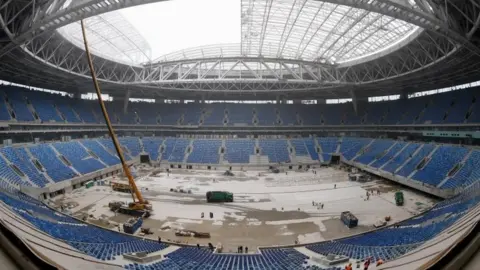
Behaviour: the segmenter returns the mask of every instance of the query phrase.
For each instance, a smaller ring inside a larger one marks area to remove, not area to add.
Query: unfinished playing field
[[[192,244],[222,243],[226,251],[235,251],[238,245],[248,246],[251,251],[260,246],[283,245],[321,241],[359,233],[373,229],[373,224],[387,216],[393,218],[390,223],[402,220],[424,211],[433,205],[436,201],[421,194],[382,180],[376,180],[366,183],[352,182],[348,180],[348,172],[334,168],[316,168],[317,175],[311,171],[293,172],[276,174],[259,171],[234,171],[234,177],[223,176],[223,172],[182,170],[158,173],[154,176],[150,175],[150,169],[139,170],[140,178],[136,181],[145,198],[149,200],[154,210],[153,215],[144,221],[143,227],[150,227],[154,234],[147,236],[155,239],[159,236],[166,240],[185,242]],[[65,195],[55,198],[57,204],[70,204],[73,215],[81,218],[88,215],[89,222],[117,230],[116,224],[125,222],[129,216],[114,213],[109,210],[108,203],[115,200],[124,201],[131,201],[131,195],[114,191],[108,186],[96,186],[89,189],[83,187]],[[233,203],[213,204],[206,203],[205,192],[215,190],[233,192],[235,199]],[[211,233],[211,239],[200,239],[174,236],[177,229],[184,229]],[[352,229],[345,227],[339,218],[342,211],[351,211],[359,220],[359,226]],[[394,192],[401,189],[405,196],[405,204],[401,207],[395,205]],[[376,192],[366,200],[366,190],[381,190],[380,196]],[[192,194],[171,192],[170,189],[182,189]],[[209,218],[210,211],[214,214],[214,219]],[[323,209],[316,204],[325,204]],[[200,218],[203,211],[205,216]]]

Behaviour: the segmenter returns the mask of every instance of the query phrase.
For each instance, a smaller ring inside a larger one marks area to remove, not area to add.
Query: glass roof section
[[[324,60],[332,62],[342,62],[369,55],[383,50],[394,45],[415,32],[417,26],[390,17],[360,9],[320,1],[306,0],[242,0],[242,33],[241,50],[243,55],[261,55],[267,57],[310,60]]]
[[[150,61],[151,59],[151,49],[149,44],[145,38],[119,12],[110,12],[101,15],[88,18],[84,20],[89,46],[93,54],[115,61],[131,65],[136,65],[140,63]],[[65,38],[80,48],[84,49],[83,37],[81,31],[81,27],[80,22],[76,22],[56,30]]]
[[[151,5],[147,7],[156,17],[147,16],[145,9],[139,9],[134,21],[131,12],[126,17],[120,12],[112,12],[86,19],[87,33],[92,52],[97,55],[116,61],[133,65],[152,62],[172,61],[196,58],[235,57],[239,56],[296,59],[334,64],[338,64],[367,57],[375,57],[376,54],[407,42],[408,38],[422,30],[416,26],[394,18],[365,10],[316,0],[223,0],[225,10],[231,7],[228,16],[207,15],[211,7],[202,5],[195,8],[195,12],[200,18],[175,13],[175,17],[184,19],[175,21],[170,20],[171,25],[159,29],[171,29],[177,38],[169,38],[159,33],[158,25],[167,25],[159,22],[160,10],[169,14],[177,10],[185,10],[190,2],[186,0],[174,0]],[[65,26],[58,30],[66,39],[83,49],[83,41],[79,22]],[[192,29],[199,33],[205,30],[212,30],[216,39],[208,42],[209,38],[198,44],[199,39],[179,31],[173,31],[176,27],[180,29]],[[175,52],[167,54],[153,52],[149,44],[158,45],[158,41],[172,43]],[[213,18],[221,19],[217,27],[201,27],[201,22]],[[220,39],[225,35],[224,27],[238,38],[231,44],[232,38],[224,40]],[[240,32],[235,32],[231,24],[220,22],[236,18],[235,25],[241,24],[239,28]],[[205,8],[205,14],[197,10]],[[166,2],[173,6],[165,6]],[[162,18],[168,16],[162,13]],[[189,38],[182,39],[183,35]]]

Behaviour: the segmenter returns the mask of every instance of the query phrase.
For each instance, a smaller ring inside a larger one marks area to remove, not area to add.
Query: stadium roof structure
[[[126,64],[133,65],[151,60],[151,48],[147,41],[119,12],[111,12],[87,18],[84,21],[89,42],[90,50],[95,54],[101,57]],[[63,37],[83,50],[84,44],[80,22],[74,22],[57,30]]]
[[[94,64],[97,76],[105,92],[114,95],[124,95],[128,92],[135,97],[155,97],[197,99],[202,97],[226,99],[270,99],[276,95],[293,99],[359,97],[404,93],[438,88],[480,79],[480,49],[479,45],[480,5],[474,1],[466,1],[390,0],[242,0],[241,24],[241,44],[210,45],[198,48],[186,49],[149,61],[149,43],[117,14],[108,12],[131,6],[162,1],[158,0],[18,0],[6,0],[0,4],[0,25],[2,30],[0,38],[0,79],[40,87],[72,92],[92,92],[92,86],[85,54],[78,36],[78,20],[87,18],[88,34],[94,55]]]

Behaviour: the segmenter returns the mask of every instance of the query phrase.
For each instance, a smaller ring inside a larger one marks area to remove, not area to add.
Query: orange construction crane
[[[107,112],[102,97],[99,85],[96,77],[94,68],[87,40],[84,22],[85,21],[81,20],[82,31],[87,58],[92,78],[96,92],[99,103],[108,128],[109,134],[112,140],[117,153],[122,165],[124,171],[127,178],[132,191],[132,196],[133,202],[128,205],[122,212],[128,214],[132,213],[136,215],[139,213],[133,213],[139,211],[146,212],[148,217],[152,208],[148,201],[144,199],[140,191],[137,187],[129,168],[125,161],[123,153],[115,133],[112,126]]]

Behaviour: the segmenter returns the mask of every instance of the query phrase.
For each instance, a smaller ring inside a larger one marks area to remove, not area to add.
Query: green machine
[[[233,202],[233,193],[224,191],[210,191],[206,193],[206,196],[207,202]]]
[[[404,196],[402,191],[397,191],[395,194],[395,201],[397,206],[403,206],[404,202]]]

